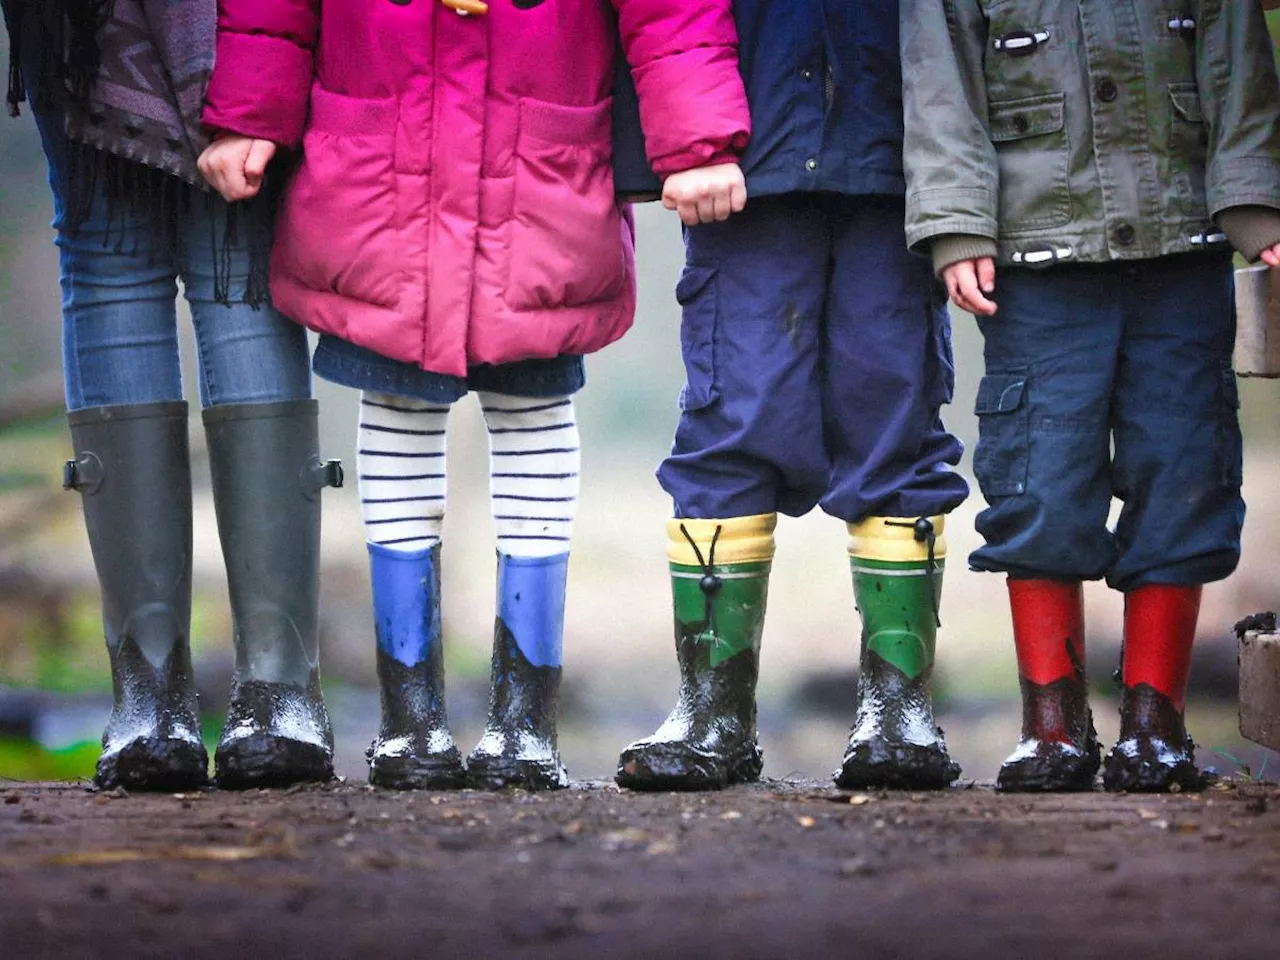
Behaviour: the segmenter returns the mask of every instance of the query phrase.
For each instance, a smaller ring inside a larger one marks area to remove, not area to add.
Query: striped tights
[[[579,488],[579,438],[571,397],[529,398],[482,392],[478,394],[490,439],[491,502],[500,552],[519,557],[549,557],[569,552]],[[357,468],[367,540],[391,549],[409,552],[425,550],[440,543],[446,498],[446,424],[450,406],[367,391],[362,396],[358,444]]]

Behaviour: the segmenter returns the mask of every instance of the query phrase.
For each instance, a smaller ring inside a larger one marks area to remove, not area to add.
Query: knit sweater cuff
[[[1244,205],[1225,209],[1218,214],[1218,223],[1236,250],[1250,262],[1256,261],[1264,250],[1280,242],[1280,210],[1260,205]]]
[[[997,245],[995,241],[987,237],[965,234],[943,234],[934,237],[930,246],[935,274],[940,275],[945,267],[961,261],[997,256]]]

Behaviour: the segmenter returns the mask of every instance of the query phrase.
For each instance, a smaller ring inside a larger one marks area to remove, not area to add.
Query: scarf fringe
[[[269,267],[275,212],[275,192],[266,188],[254,199],[226,206],[220,229],[214,211],[221,204],[216,194],[157,169],[118,156],[83,143],[73,142],[69,151],[66,182],[63,186],[64,207],[61,229],[75,236],[94,211],[95,200],[105,201],[102,247],[118,254],[136,256],[140,253],[139,232],[129,227],[141,220],[153,239],[150,255],[171,253],[177,249],[179,224],[197,203],[203,203],[209,216],[213,264],[214,298],[219,304],[243,303],[256,309],[269,302]],[[249,267],[243,291],[232,288],[235,249],[247,247]],[[268,177],[268,183],[279,182],[279,177]]]

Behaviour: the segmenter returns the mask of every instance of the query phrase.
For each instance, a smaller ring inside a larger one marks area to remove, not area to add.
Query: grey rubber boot
[[[218,786],[233,789],[276,786],[333,778],[331,724],[321,694],[317,635],[321,489],[342,484],[341,464],[318,457],[317,403],[311,399],[265,403],[219,405],[204,412],[219,532],[227,570],[233,618],[236,665],[227,720],[214,760]]]
[[[187,404],[181,401],[88,408],[68,413],[75,458],[65,465],[64,486],[82,493],[84,517],[102,594],[104,632],[112,670],[114,703],[104,735],[95,780],[102,788],[175,791],[203,786],[207,781],[207,754],[200,737],[199,715],[189,648],[192,528]]]

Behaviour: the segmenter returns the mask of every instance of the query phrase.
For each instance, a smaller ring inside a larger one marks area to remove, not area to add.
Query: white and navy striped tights
[[[572,398],[525,398],[480,391],[479,398],[490,439],[491,500],[499,550],[515,557],[542,557],[563,554],[569,550],[579,490],[580,450]],[[367,539],[394,550],[419,551],[440,543],[446,498],[446,422],[450,407],[381,393],[366,392],[362,395],[357,465]]]

